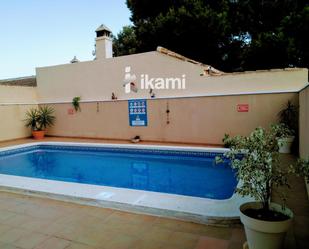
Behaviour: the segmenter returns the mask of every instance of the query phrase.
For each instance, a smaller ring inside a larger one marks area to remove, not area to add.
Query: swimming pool
[[[213,148],[182,146],[169,146],[153,145],[62,142],[48,142],[43,141],[0,148],[0,191],[5,191],[48,198],[89,205],[166,217],[213,225],[228,226],[239,223],[239,206],[245,202],[252,201],[251,198],[243,197],[233,192],[236,186],[242,183],[236,181],[234,174],[227,162],[220,165],[214,165],[214,157],[229,150],[224,148]]]
[[[228,199],[233,195],[237,183],[235,175],[228,162],[226,162],[216,165],[214,161],[216,156],[223,153],[202,151],[169,149],[149,149],[133,148],[82,146],[56,145],[40,144],[4,151],[0,151],[0,174],[78,183],[123,188],[149,191],[172,194],[221,200]]]

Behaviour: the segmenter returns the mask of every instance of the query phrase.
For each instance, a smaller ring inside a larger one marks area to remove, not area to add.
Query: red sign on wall
[[[73,115],[74,113],[74,109],[73,108],[69,108],[67,111],[68,115]]]
[[[238,104],[237,107],[237,112],[249,112],[249,104]]]

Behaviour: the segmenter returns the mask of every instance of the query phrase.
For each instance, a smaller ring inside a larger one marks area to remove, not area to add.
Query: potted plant
[[[25,124],[26,126],[31,128],[33,137],[36,139],[43,139],[45,135],[45,129],[48,127],[53,125],[55,121],[55,116],[53,115],[54,111],[54,109],[48,106],[44,106],[37,108],[33,108],[26,112]]]
[[[79,96],[77,96],[73,98],[72,103],[73,106],[76,112],[79,111],[81,111],[80,104],[81,97]]]
[[[285,128],[290,129],[288,130],[293,131],[289,134],[286,134],[286,139],[281,139],[279,146],[279,151],[282,153],[289,153],[291,152],[291,148],[294,141],[298,136],[298,116],[299,118],[298,111],[298,107],[295,105],[290,101],[288,101],[286,105],[278,114],[279,122],[280,124],[284,124]],[[297,145],[297,140],[293,149],[294,149],[295,153],[298,150]]]
[[[238,136],[230,138],[230,150],[225,153],[223,157],[217,158],[217,162],[223,161],[223,158],[227,158],[231,161],[231,165],[236,171],[236,175],[241,184],[234,190],[242,196],[250,196],[256,201],[246,203],[240,206],[240,219],[244,226],[248,244],[250,249],[278,249],[282,246],[286,233],[292,222],[293,214],[291,210],[284,206],[271,202],[272,187],[288,186],[287,175],[292,171],[280,168],[277,137],[277,133],[273,126],[271,129],[267,130],[260,128],[255,129],[248,137]]]
[[[291,149],[293,142],[295,138],[295,134],[294,130],[291,130],[286,124],[282,123],[274,125],[273,126],[273,130],[274,130],[276,134],[280,153],[287,153],[287,154],[291,153]]]

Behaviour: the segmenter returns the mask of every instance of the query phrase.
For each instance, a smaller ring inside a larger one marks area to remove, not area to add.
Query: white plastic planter
[[[291,153],[291,147],[293,142],[295,138],[294,136],[290,136],[290,137],[283,138],[279,138],[278,140],[279,152],[282,153],[287,154]]]
[[[243,211],[249,208],[261,208],[261,203],[257,202],[250,202],[244,204],[240,206],[240,219],[244,226],[248,245],[250,249],[282,249],[286,233],[291,225],[292,224],[293,214],[291,210],[286,207],[283,211],[280,205],[273,203],[270,206],[271,209],[289,215],[290,219],[283,221],[265,221],[252,218],[244,214]]]

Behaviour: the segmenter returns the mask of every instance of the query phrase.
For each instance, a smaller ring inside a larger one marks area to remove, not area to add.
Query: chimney
[[[96,58],[94,59],[101,59],[112,58],[113,56],[112,40],[111,35],[112,31],[103,24],[96,29],[96,37],[95,41],[96,41],[95,47],[96,45],[95,52]]]

